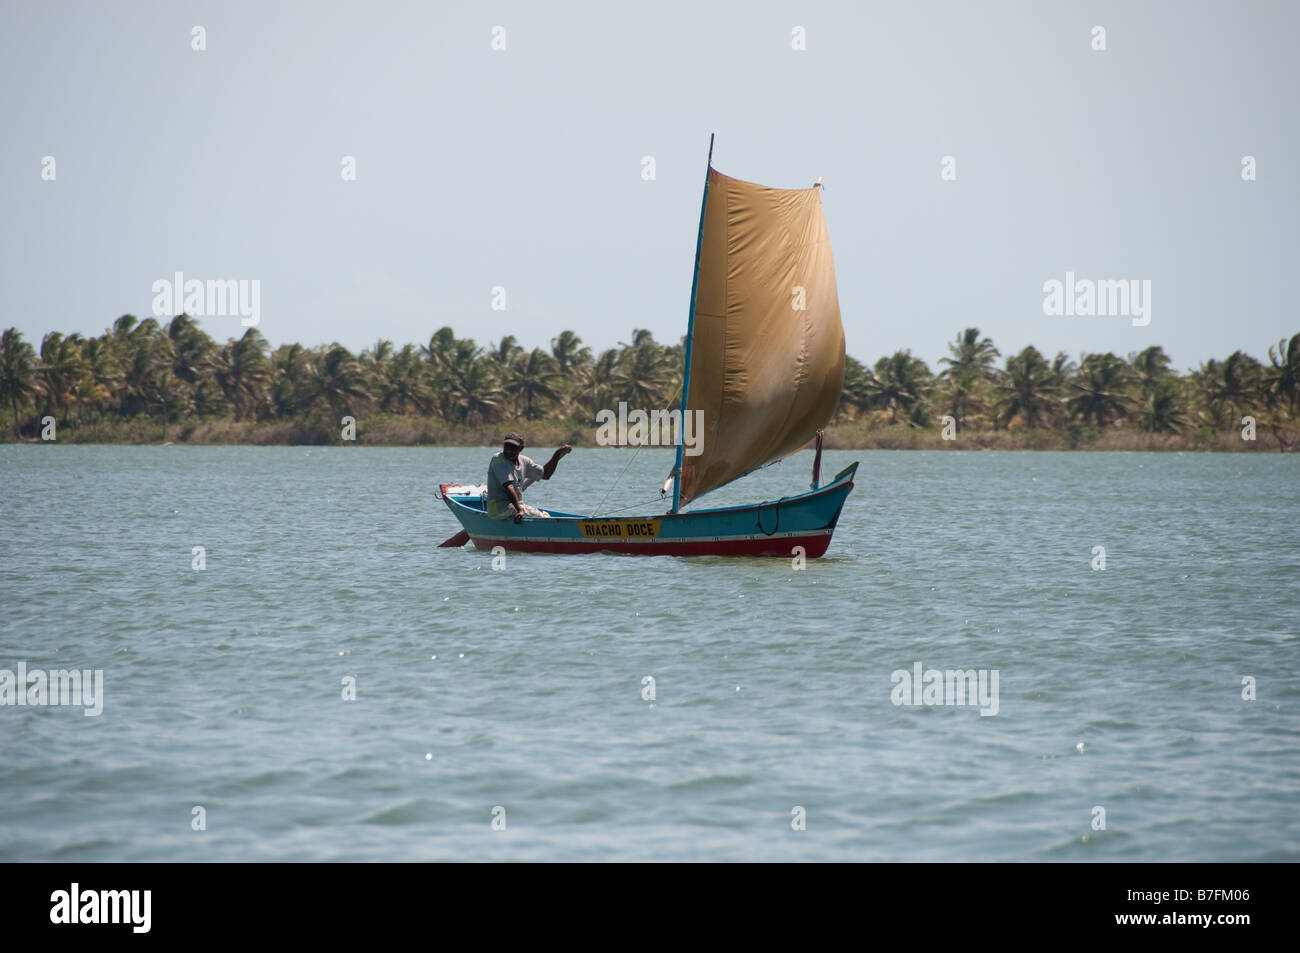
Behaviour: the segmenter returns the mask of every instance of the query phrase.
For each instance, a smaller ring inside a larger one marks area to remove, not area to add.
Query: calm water
[[[446,449],[0,446],[0,667],[103,669],[104,709],[98,718],[71,707],[0,707],[0,860],[434,860],[441,859],[710,860],[1300,860],[1300,457],[1277,455],[842,452],[829,454],[829,473],[858,458],[864,463],[827,557],[795,572],[787,560],[514,555],[496,572],[489,553],[433,548],[459,528],[433,494],[438,481],[481,480],[490,450]],[[667,451],[575,450],[552,482],[529,490],[534,505],[588,512],[632,460],[607,509],[650,499],[671,464]],[[999,709],[894,706],[891,672],[927,668],[998,670]],[[807,486],[807,454],[716,493],[716,503],[753,502]],[[206,547],[206,570],[192,570],[192,546]],[[1257,679],[1257,700],[1243,701],[1243,675]],[[344,676],[356,677],[356,701],[342,700]],[[1093,546],[1105,546],[1106,570],[1092,570]],[[192,831],[193,807],[206,809],[206,831]],[[794,807],[806,810],[806,830],[792,830]],[[655,701],[643,699],[643,677],[655,678]],[[505,808],[506,830],[492,829],[495,807]],[[1104,807],[1106,830],[1093,830],[1094,807]]]

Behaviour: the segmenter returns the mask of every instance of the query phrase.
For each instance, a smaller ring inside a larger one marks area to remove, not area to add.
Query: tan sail
[[[710,168],[692,334],[687,410],[703,410],[702,454],[683,457],[680,500],[682,505],[756,468],[792,454],[809,443],[833,413],[843,388],[845,348],[830,245],[818,188],[787,190],[769,188],[735,179]]]

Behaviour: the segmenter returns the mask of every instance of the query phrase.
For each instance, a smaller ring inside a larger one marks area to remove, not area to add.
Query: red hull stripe
[[[819,531],[812,534],[783,537],[709,538],[641,542],[619,541],[540,539],[515,538],[511,539],[472,538],[478,550],[490,550],[497,545],[509,551],[579,554],[606,552],[635,555],[695,556],[700,555],[743,555],[792,557],[794,546],[802,546],[808,558],[820,557],[827,551],[831,540],[831,531]]]
[[[702,535],[694,536],[644,538],[628,537],[608,537],[588,539],[569,536],[497,536],[479,535],[476,539],[503,545],[512,542],[523,542],[566,543],[612,542],[634,546],[651,546],[668,543],[730,542],[741,541],[769,541],[779,544],[788,539],[825,535],[830,536],[834,529],[826,528],[815,530],[798,530],[764,534],[757,533],[753,534]]]

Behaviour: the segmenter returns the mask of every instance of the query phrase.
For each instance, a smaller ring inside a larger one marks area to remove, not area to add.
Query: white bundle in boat
[[[476,485],[448,485],[445,489],[446,496],[461,497],[476,497],[482,499],[486,499],[487,493],[487,488],[486,484],[480,484]]]

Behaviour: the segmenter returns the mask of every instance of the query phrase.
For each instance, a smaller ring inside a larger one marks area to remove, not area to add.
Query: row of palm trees
[[[840,413],[857,414],[883,412],[890,424],[904,422],[917,427],[933,426],[937,416],[950,416],[957,427],[978,430],[1131,426],[1148,433],[1180,433],[1201,427],[1218,429],[1240,425],[1243,415],[1282,424],[1300,422],[1300,333],[1269,347],[1267,365],[1239,349],[1221,361],[1213,358],[1183,376],[1170,368],[1170,360],[1161,347],[1152,346],[1123,358],[1108,352],[1082,355],[1078,364],[1061,351],[1050,360],[1031,345],[996,366],[1000,351],[975,327],[957,334],[937,374],[907,349],[882,358],[869,368],[848,357]]]
[[[681,388],[682,347],[660,345],[648,330],[634,329],[631,343],[594,355],[571,330],[552,340],[550,350],[526,350],[510,335],[486,348],[443,327],[422,346],[381,340],[356,356],[339,344],[311,348],[295,343],[272,349],[254,327],[220,345],[207,335],[190,316],[182,314],[165,324],[125,314],[98,338],[48,332],[37,352],[14,327],[0,334],[0,405],[9,407],[16,436],[48,413],[68,426],[112,416],[156,415],[165,423],[189,418],[286,419],[327,411],[335,416],[369,410],[402,415],[436,416],[452,423],[478,427],[508,418],[593,418],[597,410],[625,399],[634,406],[663,407]]]
[[[512,419],[593,421],[597,411],[623,402],[648,409],[670,406],[680,392],[684,345],[662,345],[646,330],[634,329],[631,342],[593,354],[572,331],[563,331],[546,349],[525,350],[512,335],[484,347],[444,326],[420,346],[381,340],[356,356],[338,344],[309,348],[295,342],[272,349],[254,327],[220,345],[184,313],[165,324],[125,314],[98,338],[48,332],[36,351],[15,328],[0,335],[0,405],[9,407],[15,434],[34,433],[40,417],[49,414],[72,426],[107,417],[155,416],[164,424],[193,419],[277,420],[328,412],[333,416],[368,411],[439,418],[450,423],[478,427]],[[1077,363],[1061,352],[1050,360],[1030,345],[997,366],[1000,351],[975,327],[958,333],[937,373],[906,349],[882,358],[869,367],[849,357],[836,420],[926,428],[953,421],[959,428],[981,430],[1130,426],[1152,434],[1234,426],[1247,414],[1286,424],[1300,422],[1300,333],[1269,348],[1267,364],[1241,351],[1179,375],[1158,345],[1122,358],[1110,353],[1084,354]]]

